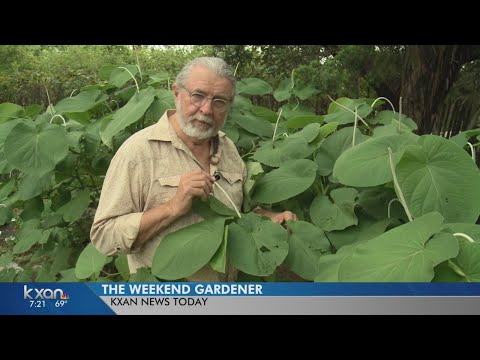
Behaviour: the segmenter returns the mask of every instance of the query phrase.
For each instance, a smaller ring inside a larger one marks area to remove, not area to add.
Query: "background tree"
[[[435,132],[443,128],[442,124],[450,119],[441,118],[442,107],[450,89],[458,78],[462,69],[466,63],[480,58],[480,52],[478,46],[442,45],[412,45],[406,47],[403,64],[401,94],[404,99],[404,112],[416,120],[421,134]]]

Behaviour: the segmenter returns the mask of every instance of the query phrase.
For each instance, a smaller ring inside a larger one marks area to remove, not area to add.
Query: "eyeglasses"
[[[190,100],[193,106],[201,107],[206,104],[206,103],[209,99],[212,100],[212,108],[220,112],[226,111],[229,105],[230,101],[221,98],[209,97],[201,93],[196,92],[192,92],[187,89],[183,87],[185,90],[190,96]]]

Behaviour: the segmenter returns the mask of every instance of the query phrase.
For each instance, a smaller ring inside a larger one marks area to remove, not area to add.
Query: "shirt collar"
[[[177,111],[174,109],[168,109],[162,116],[159,120],[154,126],[148,137],[148,140],[163,141],[167,141],[172,142],[174,139],[174,137],[179,140],[180,140],[177,135],[173,127],[168,120],[168,117],[174,114]],[[226,135],[224,132],[220,131],[218,133],[220,138]]]

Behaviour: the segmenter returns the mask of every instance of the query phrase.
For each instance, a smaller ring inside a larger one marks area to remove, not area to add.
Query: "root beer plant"
[[[309,281],[479,281],[480,245],[480,226],[476,224],[480,211],[480,175],[474,160],[470,138],[478,136],[480,131],[470,130],[449,140],[435,135],[417,135],[415,122],[400,112],[382,109],[386,99],[333,99],[326,114],[314,114],[301,102],[318,93],[310,86],[301,87],[293,78],[285,79],[276,90],[262,79],[244,79],[238,82],[237,95],[224,130],[236,144],[247,165],[248,178],[245,184],[243,212],[211,196],[206,203],[196,199],[193,208],[205,220],[168,235],[159,244],[151,269],[141,268],[134,274],[129,273],[125,255],[106,257],[89,244],[89,231],[104,176],[110,160],[121,143],[136,131],[155,122],[166,109],[175,106],[167,82],[157,81],[162,76],[140,74],[137,66],[125,65],[110,69],[109,81],[84,88],[42,111],[37,105],[25,108],[11,103],[0,104],[0,168],[4,179],[0,187],[0,224],[9,224],[14,217],[19,226],[12,247],[0,256],[0,280],[5,281],[150,281],[183,279],[209,263],[216,271],[224,272],[228,257],[245,279],[263,281],[282,281],[280,266]],[[258,205],[278,211],[289,209],[299,215],[300,221],[287,223],[284,228],[250,211]],[[252,105],[249,97],[272,94],[279,103],[279,112]],[[15,261],[24,271],[7,266]]]

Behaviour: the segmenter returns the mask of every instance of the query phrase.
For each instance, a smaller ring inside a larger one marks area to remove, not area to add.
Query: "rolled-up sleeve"
[[[143,213],[141,170],[135,162],[131,160],[123,153],[118,152],[113,158],[107,172],[102,189],[98,207],[96,212],[90,233],[91,240],[94,246],[102,253],[106,255],[113,255],[119,253],[130,253],[132,250],[132,246],[138,235],[141,220]]]

